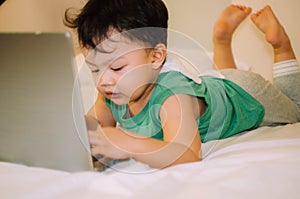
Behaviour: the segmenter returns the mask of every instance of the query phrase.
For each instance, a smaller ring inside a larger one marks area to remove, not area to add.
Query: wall
[[[64,11],[70,7],[81,8],[86,0],[6,0],[0,7],[0,32],[21,32],[44,31],[71,31],[70,29],[64,26],[63,21]],[[75,43],[77,38],[74,38]]]
[[[224,7],[230,4],[230,0],[185,0],[187,1],[181,0],[164,0],[168,8],[170,17],[169,27],[171,29],[179,31],[193,38],[207,49],[211,51],[213,47],[212,44],[212,33],[214,22],[217,18]]]
[[[300,29],[297,20],[300,19],[300,1],[298,0],[209,0],[164,0],[169,8],[170,14],[170,28],[183,33],[190,37],[202,45],[210,52],[213,48],[211,38],[213,24],[224,7],[232,3],[235,3],[252,6],[255,11],[266,4],[270,4],[273,8],[292,40],[293,46],[296,52],[296,56],[300,59]],[[0,8],[0,31],[60,31],[69,30],[62,24],[62,20],[65,9],[72,6],[73,7],[80,8],[86,0],[7,0]],[[271,70],[272,72],[272,51],[269,45],[265,44],[263,36],[253,25],[248,18],[237,31],[234,37],[234,52],[238,59],[252,66],[253,70],[260,73],[268,79],[272,79]]]

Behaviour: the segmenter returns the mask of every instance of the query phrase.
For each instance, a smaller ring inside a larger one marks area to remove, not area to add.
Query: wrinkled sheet
[[[82,198],[89,199],[110,198],[108,199],[133,198],[139,199],[144,198],[194,198],[217,199],[223,198],[238,199],[264,199],[268,198],[277,199],[287,198],[292,199],[300,199],[300,123],[274,127],[262,127],[227,139],[205,143],[203,149],[204,160],[200,162],[182,164],[158,171],[150,168],[148,166],[132,160],[119,163],[103,172],[83,172],[71,173],[47,169],[30,167],[15,164],[0,162],[0,199],[18,198],[23,199],[53,199],[68,198],[77,199]]]

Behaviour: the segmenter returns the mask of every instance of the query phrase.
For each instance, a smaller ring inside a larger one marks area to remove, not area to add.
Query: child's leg
[[[226,78],[236,83],[251,95],[255,98],[264,106],[265,110],[265,115],[263,120],[260,126],[269,126],[281,124],[294,123],[300,121],[300,116],[299,107],[288,97],[275,86],[270,82],[266,80],[260,75],[256,73],[249,71],[245,71],[234,69],[224,69],[220,71]]]
[[[241,10],[236,9],[237,7],[232,6],[225,9],[220,18],[217,22],[215,28],[214,43],[216,47],[215,50],[216,55],[214,59],[218,67],[225,66],[221,72],[226,78],[236,83],[243,88],[264,105],[265,109],[265,117],[260,126],[289,123],[300,121],[300,114],[297,110],[297,105],[276,87],[259,75],[248,71],[242,71],[234,69],[229,69],[235,64],[227,64],[226,59],[230,58],[231,63],[234,63],[230,44],[232,35],[237,25],[247,16],[249,11],[244,12],[242,19],[239,15],[231,13],[241,13]],[[293,55],[289,50],[285,51],[280,46],[276,45],[276,51],[274,48],[275,55],[275,59],[281,61],[284,59],[291,59]],[[215,31],[222,27],[231,27],[230,31]],[[230,16],[231,21],[227,20],[228,23],[233,23],[233,25],[226,24],[222,26],[219,26]],[[274,41],[274,38],[271,38],[268,34],[268,39]],[[258,25],[258,18],[255,18],[256,21]],[[253,15],[252,20],[257,16]],[[243,11],[246,7],[241,7]],[[239,19],[234,20],[235,16]],[[223,58],[221,54],[226,55]]]
[[[267,6],[250,17],[254,23],[265,35],[267,41],[273,46],[274,52],[274,84],[287,96],[295,103],[298,105],[298,110],[300,113],[300,68],[298,64],[288,36],[277,18],[270,7],[271,6]]]
[[[242,21],[250,14],[251,8],[246,7],[242,6],[231,5],[225,8],[216,22],[214,28],[213,40],[214,44],[214,55],[213,59],[215,64],[215,68],[217,69],[232,68],[236,68],[232,52],[231,45],[232,36],[235,30]]]
[[[295,103],[298,105],[298,110],[300,113],[300,69],[298,64],[296,60],[289,60],[287,61],[279,62],[274,65],[274,84],[286,95]]]

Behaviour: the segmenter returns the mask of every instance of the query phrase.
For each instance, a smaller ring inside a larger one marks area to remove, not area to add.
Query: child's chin
[[[114,98],[110,99],[114,104],[119,105],[126,105],[130,102],[129,101],[128,99],[119,98],[117,99]]]

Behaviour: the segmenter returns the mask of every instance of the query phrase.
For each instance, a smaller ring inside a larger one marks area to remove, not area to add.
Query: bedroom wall
[[[20,32],[43,31],[62,31],[71,30],[64,26],[62,22],[65,9],[70,7],[81,8],[86,0],[6,0],[0,7],[0,32]],[[74,39],[75,43],[77,41],[75,37]],[[80,52],[77,49],[76,52]],[[75,34],[72,35],[75,36]]]
[[[214,22],[223,8],[233,2],[234,3],[249,5],[255,10],[260,8],[267,4],[271,5],[285,27],[292,40],[293,46],[296,52],[296,56],[300,59],[300,29],[297,21],[300,17],[298,10],[300,6],[299,0],[225,0],[189,0],[185,1],[181,0],[164,0],[166,3],[170,12],[170,28],[186,34],[198,42],[209,51],[213,50],[211,38],[212,29]],[[82,6],[86,0],[25,0],[7,0],[0,8],[0,31],[60,31],[69,30],[62,23],[62,17],[65,9],[72,6],[78,8]],[[234,35],[234,44],[233,42],[234,51],[240,61],[244,62],[252,66],[253,70],[260,73],[268,79],[272,79],[272,51],[269,45],[265,44],[263,35],[251,24],[248,18],[237,31],[237,34]]]

